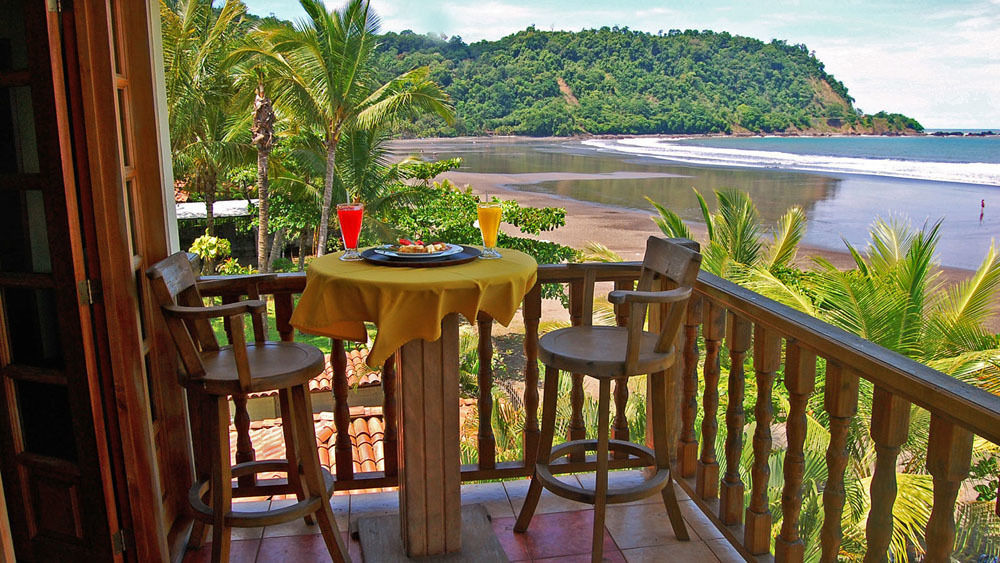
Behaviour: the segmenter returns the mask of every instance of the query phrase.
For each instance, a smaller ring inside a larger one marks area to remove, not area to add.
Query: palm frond
[[[693,239],[690,230],[680,217],[672,211],[667,209],[647,196],[644,197],[658,211],[658,216],[651,217],[652,220],[667,237],[678,238]]]
[[[600,242],[592,241],[588,241],[583,250],[583,260],[593,262],[622,262],[623,258],[618,254]]]
[[[772,240],[769,246],[765,260],[766,268],[772,271],[776,268],[788,266],[795,257],[798,245],[805,233],[806,216],[800,207],[792,207],[780,218],[777,225],[772,231]]]

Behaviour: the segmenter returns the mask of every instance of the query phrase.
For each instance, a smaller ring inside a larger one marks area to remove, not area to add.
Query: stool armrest
[[[233,303],[215,306],[198,307],[173,305],[166,305],[162,307],[165,313],[171,316],[187,320],[193,320],[230,317],[248,313],[259,314],[267,310],[264,302],[260,300],[245,300]]]
[[[638,303],[671,303],[683,301],[689,298],[692,291],[691,287],[683,287],[665,291],[642,291],[616,290],[609,293],[608,298],[609,302],[613,304]]]

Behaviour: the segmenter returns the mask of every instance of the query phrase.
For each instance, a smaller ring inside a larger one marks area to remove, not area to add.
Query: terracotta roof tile
[[[374,371],[365,364],[368,353],[368,349],[364,348],[360,350],[352,350],[347,353],[347,363],[346,370],[349,388],[363,388],[381,385],[381,371]],[[326,354],[324,371],[310,380],[310,392],[332,392],[333,372],[330,356]],[[260,397],[277,396],[278,392],[275,390],[251,394],[250,397]]]
[[[353,463],[355,472],[368,471],[384,471],[383,422],[381,407],[352,407],[350,433],[352,445]],[[257,460],[285,458],[284,436],[282,430],[282,420],[278,418],[250,422],[250,436]],[[321,463],[335,474],[335,455],[336,433],[333,412],[314,413],[315,434]],[[231,460],[235,464],[236,442],[237,437],[235,427],[230,425]],[[266,479],[284,477],[284,473],[261,473],[258,478]]]

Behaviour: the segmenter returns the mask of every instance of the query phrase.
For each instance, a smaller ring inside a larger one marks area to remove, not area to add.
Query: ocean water
[[[653,157],[680,163],[699,165],[782,169],[834,173],[865,174],[890,177],[992,185],[1000,185],[1000,136],[976,137],[880,137],[853,137],[761,137],[739,138],[640,138],[609,140],[599,139],[584,141],[585,145],[600,149]]]
[[[942,265],[975,270],[994,240],[1000,242],[1000,137],[925,137],[671,138],[659,137],[577,140],[488,139],[439,140],[402,151],[408,154],[416,152],[430,159],[463,157],[463,172],[510,175],[510,187],[604,205],[655,213],[646,196],[674,211],[691,224],[703,220],[694,190],[704,195],[714,209],[713,191],[732,187],[749,193],[758,207],[763,221],[771,225],[791,206],[801,206],[808,219],[804,244],[844,252],[846,241],[862,249],[868,244],[870,227],[877,217],[908,222],[916,228],[941,220],[942,224],[936,258]],[[588,174],[588,178],[572,177],[559,179],[550,173]],[[982,200],[986,205],[980,218]]]

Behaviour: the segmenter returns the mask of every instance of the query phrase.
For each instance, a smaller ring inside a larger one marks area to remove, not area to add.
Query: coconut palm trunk
[[[251,132],[253,136],[253,143],[257,149],[258,228],[258,242],[257,246],[258,268],[259,272],[266,272],[270,270],[270,262],[268,254],[269,208],[269,181],[268,170],[270,153],[275,143],[274,134],[275,115],[271,101],[265,91],[263,82],[258,82]]]
[[[321,256],[325,254],[328,237],[330,216],[332,201],[334,179],[336,172],[336,157],[337,143],[339,135],[335,134],[327,144],[326,172],[324,180],[324,187],[321,211],[321,218],[318,233],[318,239],[316,251],[317,256]]]
[[[281,227],[275,234],[269,256],[267,260],[266,268],[269,272],[273,269],[273,265],[275,261],[280,255],[283,249],[285,236],[287,228]]]

